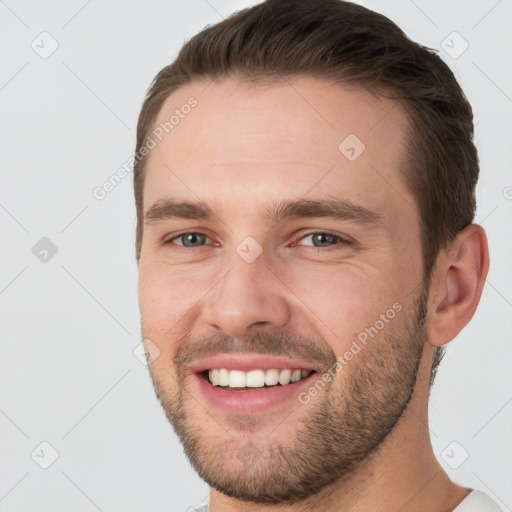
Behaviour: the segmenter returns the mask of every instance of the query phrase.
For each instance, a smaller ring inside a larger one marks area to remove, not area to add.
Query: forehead
[[[397,102],[371,93],[361,88],[350,88],[310,77],[302,77],[263,83],[250,83],[232,78],[212,82],[204,81],[187,84],[174,92],[165,100],[154,126],[165,125],[175,114],[169,135],[178,143],[182,137],[190,137],[202,143],[200,149],[225,156],[227,147],[237,148],[236,143],[240,136],[259,135],[263,132],[279,132],[279,140],[291,139],[295,142],[308,142],[304,148],[307,154],[308,146],[323,141],[322,146],[335,146],[347,134],[356,134],[361,140],[379,144],[379,149],[400,147],[407,123],[402,108]],[[223,146],[218,145],[220,134],[235,135],[234,139],[225,140]],[[185,107],[192,97],[198,102],[192,110]],[[184,153],[190,152],[190,148],[180,148],[177,143],[174,151],[182,149]],[[183,114],[177,118],[181,110],[190,110],[190,114]],[[286,146],[279,150],[286,154]],[[212,133],[212,124],[216,129]],[[255,143],[253,149],[258,149]]]
[[[145,208],[168,195],[199,196],[204,201],[229,199],[234,194],[241,194],[252,200],[255,194],[279,197],[288,194],[290,198],[304,195],[307,191],[335,194],[339,191],[357,202],[378,203],[385,209],[394,201],[414,203],[398,172],[404,164],[404,141],[408,125],[402,107],[396,102],[370,93],[363,89],[349,88],[309,77],[302,77],[263,84],[251,84],[232,78],[215,81],[194,82],[178,89],[166,99],[155,122],[153,133],[160,127],[158,144],[150,151],[144,194]]]

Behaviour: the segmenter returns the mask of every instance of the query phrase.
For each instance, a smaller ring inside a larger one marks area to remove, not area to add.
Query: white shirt
[[[481,491],[477,490],[472,490],[468,495],[452,512],[503,512],[498,506],[491,498]]]
[[[472,490],[468,495],[452,512],[503,512],[491,498],[481,491],[477,490]],[[192,512],[208,512],[207,504],[195,509],[188,509]]]

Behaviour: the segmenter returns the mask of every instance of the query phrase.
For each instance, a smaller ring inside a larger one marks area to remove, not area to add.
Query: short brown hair
[[[140,113],[137,129],[137,154],[153,128],[162,105],[169,95],[180,87],[196,80],[236,77],[242,80],[278,80],[288,76],[310,76],[342,85],[349,84],[398,101],[407,115],[410,126],[406,143],[407,169],[402,171],[404,181],[416,201],[420,218],[424,286],[429,286],[432,271],[439,253],[460,231],[473,222],[476,206],[475,191],[479,170],[477,151],[473,143],[473,120],[472,109],[451,70],[434,51],[410,40],[399,27],[386,17],[356,4],[340,0],[268,0],[253,7],[238,11],[217,24],[207,27],[184,44],[175,61],[160,71],[149,88]],[[137,213],[136,257],[139,262],[143,231],[143,189],[147,156],[137,159],[134,168],[134,189]],[[440,346],[435,352],[431,374],[431,385],[445,350]]]

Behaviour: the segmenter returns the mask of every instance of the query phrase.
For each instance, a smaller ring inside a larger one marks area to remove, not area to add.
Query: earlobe
[[[476,224],[472,224],[460,232],[448,248],[440,254],[434,274],[429,295],[429,312],[427,318],[427,341],[434,346],[441,346],[452,340],[472,318],[479,302],[489,267],[489,255],[486,235],[482,227]]]

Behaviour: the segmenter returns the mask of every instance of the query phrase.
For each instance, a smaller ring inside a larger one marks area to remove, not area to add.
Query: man
[[[136,247],[142,332],[155,391],[195,470],[211,486],[209,512],[238,511],[495,511],[500,509],[484,494],[453,483],[435,458],[429,439],[427,408],[429,392],[444,347],[471,319],[479,301],[490,261],[484,229],[473,223],[478,170],[471,109],[450,69],[433,52],[407,39],[397,26],[382,15],[341,0],[269,0],[208,27],[185,44],[175,62],[156,75],[139,116],[134,184],[138,219]]]

